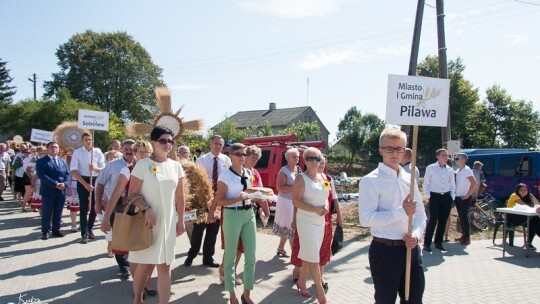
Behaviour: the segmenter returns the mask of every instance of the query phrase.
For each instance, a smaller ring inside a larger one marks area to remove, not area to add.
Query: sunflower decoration
[[[155,90],[156,98],[156,103],[159,108],[159,113],[149,108],[148,110],[151,114],[153,118],[153,123],[140,123],[134,122],[126,124],[126,135],[131,136],[147,135],[157,126],[161,126],[169,128],[174,134],[173,140],[178,140],[184,132],[185,130],[198,131],[203,129],[203,121],[199,119],[189,121],[185,121],[179,116],[183,106],[179,108],[176,112],[172,112],[172,103],[170,90],[165,87],[160,87]]]
[[[152,173],[157,175],[158,171],[158,166],[156,165],[152,165],[150,169],[150,170]]]
[[[249,178],[251,184],[252,186],[255,181],[255,176],[253,175],[252,174]]]
[[[331,185],[329,181],[328,180],[324,180],[322,183],[322,187],[326,190],[330,191],[331,189]]]

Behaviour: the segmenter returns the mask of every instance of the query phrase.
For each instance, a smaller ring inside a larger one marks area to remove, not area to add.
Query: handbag
[[[134,200],[128,200],[128,204],[124,208],[122,212],[115,212],[115,216],[112,234],[112,249],[122,251],[137,251],[145,249],[151,246],[152,242],[152,232],[151,228],[147,227],[144,222],[144,214],[140,211],[132,215],[128,214],[128,211]]]
[[[343,230],[341,226],[337,226],[334,232],[334,234],[331,246],[332,255],[334,255],[342,249],[343,245]]]

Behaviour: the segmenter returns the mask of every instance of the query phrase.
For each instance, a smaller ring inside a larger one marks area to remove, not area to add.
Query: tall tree
[[[460,139],[462,142],[462,146],[466,147],[470,145],[469,133],[465,127],[470,120],[470,115],[476,102],[479,101],[478,93],[478,89],[473,87],[472,83],[463,77],[463,73],[466,68],[462,60],[459,56],[456,60],[450,60],[448,64],[448,73],[450,81],[450,96],[449,107],[451,122],[451,133],[452,139]],[[419,143],[418,150],[420,154],[433,154],[437,149],[442,147],[441,136],[441,127],[419,127],[419,139],[422,139]],[[417,72],[419,76],[434,77],[438,77],[438,57],[434,56],[428,56],[417,66]]]
[[[472,114],[472,118],[470,122],[469,131],[471,135],[471,147],[479,148],[484,147],[519,148],[537,148],[539,143],[540,127],[540,113],[534,110],[532,103],[524,100],[514,100],[508,92],[498,85],[494,85],[486,90],[486,98],[483,102],[478,104]]]
[[[354,106],[348,110],[338,126],[338,136],[337,136],[339,143],[349,151],[350,155],[350,164],[352,164],[355,156],[359,154],[361,150],[368,149],[375,149],[379,146],[377,140],[379,134],[384,127],[384,121],[380,119],[377,115],[370,113],[364,115]]]
[[[76,34],[58,48],[56,54],[61,71],[52,74],[52,80],[44,82],[45,96],[50,97],[58,93],[59,89],[64,87],[68,89],[72,97],[83,102],[97,106],[106,111],[114,113],[124,121],[146,121],[151,117],[145,107],[156,107],[154,99],[154,89],[158,86],[163,86],[162,75],[162,69],[153,63],[150,56],[144,48],[129,35],[125,32],[103,33],[97,33],[89,30],[81,34]]]
[[[13,79],[9,76],[9,71],[6,67],[7,62],[4,62],[0,57],[0,109],[5,109],[7,105],[11,104],[13,101],[13,95],[15,95],[16,91],[15,87],[9,85]]]

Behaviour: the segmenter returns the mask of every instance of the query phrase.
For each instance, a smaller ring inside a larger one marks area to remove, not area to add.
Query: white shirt
[[[15,163],[20,159],[21,166],[15,170],[15,176],[21,178],[19,177],[23,177],[24,173],[23,165],[24,163],[24,158],[25,158],[23,153],[18,153],[14,158],[14,159],[11,165],[13,169]]]
[[[208,178],[212,184],[213,171],[214,159],[215,156],[210,152],[203,155],[197,159],[196,164],[207,172]],[[217,156],[218,158],[218,177],[233,164],[230,159],[227,155],[221,153]]]
[[[104,186],[104,195],[107,201],[111,197],[114,191],[117,181],[118,177],[120,174],[122,169],[127,167],[130,165],[122,158],[116,159],[108,163],[104,169],[100,173],[97,179],[96,178],[96,183]]]
[[[405,171],[405,172],[410,173],[411,171],[411,162],[409,162],[402,166]],[[415,177],[416,183],[418,183],[420,174],[419,170],[417,166],[415,166]]]
[[[362,178],[359,184],[358,211],[361,225],[367,227],[371,227],[371,234],[376,237],[394,240],[402,240],[408,231],[408,217],[402,205],[405,198],[409,193],[410,179],[410,174],[401,169],[399,170],[399,174],[393,169],[380,162],[378,168]],[[414,192],[414,200],[418,202],[416,206],[416,212],[413,217],[412,236],[420,239],[423,235],[425,228],[427,219],[422,201],[421,195],[417,185],[415,183]]]
[[[452,168],[445,164],[442,168],[438,162],[427,166],[424,177],[423,185],[423,189],[425,197],[429,199],[430,197],[430,192],[434,192],[441,193],[451,192],[452,198],[456,197],[455,196],[456,186],[454,172]]]
[[[83,176],[98,176],[99,172],[90,172],[89,168],[90,160],[90,155],[92,152],[93,159],[92,164],[96,167],[102,169],[105,167],[105,158],[103,154],[99,148],[93,148],[92,151],[88,150],[83,146],[82,148],[76,149],[73,153],[72,159],[70,165],[70,171],[77,170],[80,175]]]
[[[7,166],[10,161],[10,157],[8,153],[4,152],[0,155],[0,173],[5,173],[5,171],[7,168]]]
[[[241,182],[241,177],[235,174],[230,170],[227,169],[219,176],[218,180],[226,184],[227,186],[227,191],[224,197],[228,199],[230,198],[234,198],[238,197],[243,190],[243,186]],[[251,187],[252,183],[251,179],[252,173],[249,169],[244,168],[244,175],[247,179],[246,180],[247,187]],[[224,207],[239,207],[243,205],[241,200],[240,201]],[[247,199],[244,201],[246,205],[251,204],[251,200]]]
[[[466,166],[462,169],[457,169],[456,172],[456,195],[459,197],[465,196],[468,193],[470,185],[470,181],[469,181],[468,177],[473,176],[473,171],[467,166]]]

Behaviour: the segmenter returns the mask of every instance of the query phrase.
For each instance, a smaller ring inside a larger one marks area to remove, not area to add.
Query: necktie
[[[53,159],[55,165],[59,170],[59,164],[58,159],[59,158],[55,157]]]
[[[218,157],[214,157],[213,169],[212,176],[212,188],[214,192],[214,194],[217,190],[218,172]]]

